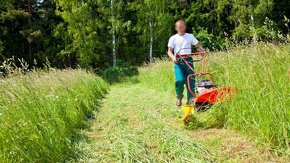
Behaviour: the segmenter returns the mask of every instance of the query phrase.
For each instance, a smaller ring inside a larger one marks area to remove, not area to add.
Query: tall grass
[[[290,132],[290,91],[289,93],[290,81],[290,45],[278,46],[267,44],[261,44],[250,47],[239,47],[233,50],[225,52],[213,53],[208,54],[208,63],[207,69],[212,71],[216,78],[216,82],[220,85],[224,85],[236,87],[240,90],[238,94],[230,103],[224,103],[222,108],[226,108],[226,122],[230,127],[235,128],[255,137],[262,143],[270,146],[276,149],[282,149],[289,148]],[[160,61],[150,68],[141,68],[139,79],[141,83],[151,88],[163,91],[168,90],[174,93],[174,84],[172,63]]]
[[[137,76],[137,80],[142,83],[151,88],[159,91],[166,92],[174,93],[174,79],[173,68],[174,68],[173,64],[163,60],[157,60],[155,64],[152,64],[148,66],[143,67],[139,69],[139,75]]]
[[[85,127],[85,118],[91,114],[93,110],[97,108],[99,99],[105,94],[107,87],[106,83],[101,79],[92,74],[79,70],[68,70],[66,71],[58,71],[47,73],[31,73],[30,75],[13,77],[8,79],[0,79],[0,130],[0,162],[62,162],[75,157],[76,152],[74,147],[74,143],[78,138],[78,129]]]

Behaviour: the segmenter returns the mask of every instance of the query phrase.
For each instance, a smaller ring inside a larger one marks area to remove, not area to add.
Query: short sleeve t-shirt
[[[181,36],[177,34],[174,35],[169,39],[168,46],[169,47],[174,49],[174,54],[176,55],[177,53],[182,54],[191,54],[192,52],[191,48],[193,44],[194,45],[197,45],[199,41],[194,37],[194,35],[187,33],[186,33],[182,36]]]

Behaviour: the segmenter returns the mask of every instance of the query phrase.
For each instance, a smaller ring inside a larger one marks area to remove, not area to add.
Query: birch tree
[[[115,24],[115,16],[114,5],[114,1],[116,0],[110,0],[111,2],[111,14],[112,30],[112,47],[113,63],[113,67],[116,67],[117,62],[116,45],[116,39]]]
[[[153,0],[139,0],[132,3],[131,4],[131,8],[135,9],[137,11],[138,23],[135,29],[138,33],[141,33],[141,40],[143,40],[145,44],[145,45],[149,50],[149,55],[148,53],[150,63],[154,63],[153,62],[155,47],[155,41],[159,38],[161,43],[163,39],[165,38],[160,36],[168,35],[165,37],[169,37],[171,28],[169,27],[172,25],[173,21],[172,17],[170,13],[166,12],[166,8],[167,4],[166,0],[161,0],[157,1]]]
[[[120,50],[121,40],[125,40],[125,36],[128,31],[127,29],[128,29],[131,23],[131,21],[126,19],[124,16],[126,11],[125,11],[127,7],[127,1],[125,0],[109,0],[110,4],[110,6],[108,7],[110,10],[109,14],[103,15],[109,20],[109,24],[110,24],[108,27],[109,32],[111,35],[111,49],[112,55],[113,67],[119,66],[117,65],[118,57],[118,53]],[[106,12],[104,11],[104,13],[108,13]],[[106,10],[106,8],[103,9]]]

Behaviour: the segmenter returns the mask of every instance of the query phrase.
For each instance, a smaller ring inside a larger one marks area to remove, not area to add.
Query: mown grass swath
[[[270,44],[257,44],[250,47],[237,47],[236,49],[225,52],[213,53],[208,54],[208,64],[207,68],[215,75],[217,84],[221,85],[237,87],[239,91],[238,95],[229,103],[225,103],[214,109],[227,109],[223,111],[226,124],[258,139],[262,143],[272,147],[274,149],[282,149],[289,148],[290,132],[290,119],[289,84],[290,76],[289,72],[290,54],[290,45],[277,46]],[[160,61],[152,67],[148,68],[141,68],[139,79],[144,85],[158,90],[174,92],[174,84],[172,63]]]
[[[82,152],[80,162],[203,162],[208,162],[216,160],[214,156],[208,151],[207,147],[193,139],[182,129],[183,124],[176,118],[180,112],[177,111],[175,106],[170,102],[171,96],[167,96],[163,93],[155,90],[146,88],[141,84],[135,84],[127,83],[122,85],[116,85],[111,87],[111,92],[107,95],[102,107],[96,115],[96,121],[93,122],[92,129],[85,134],[90,137],[90,141],[83,141],[79,144],[79,148]]]
[[[74,143],[78,137],[77,131],[85,125],[85,118],[90,115],[93,110],[97,108],[99,99],[104,95],[107,89],[107,84],[101,79],[92,74],[79,70],[69,70],[65,71],[58,71],[47,73],[32,73],[26,76],[19,76],[6,79],[0,79],[0,130],[0,162],[61,162],[75,157],[75,152]]]

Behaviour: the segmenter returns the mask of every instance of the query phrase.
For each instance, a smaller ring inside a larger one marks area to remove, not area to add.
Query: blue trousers
[[[174,67],[175,77],[175,86],[176,94],[178,99],[182,99],[184,97],[183,95],[184,89],[184,85],[186,85],[187,89],[187,98],[189,99],[193,98],[193,96],[190,92],[188,88],[187,78],[189,75],[195,73],[190,69],[189,69],[187,65],[180,59],[178,63],[175,63]],[[190,80],[190,84],[192,91],[195,91],[195,78],[193,78]],[[186,60],[193,68],[193,60],[190,56],[190,58],[186,58]]]

